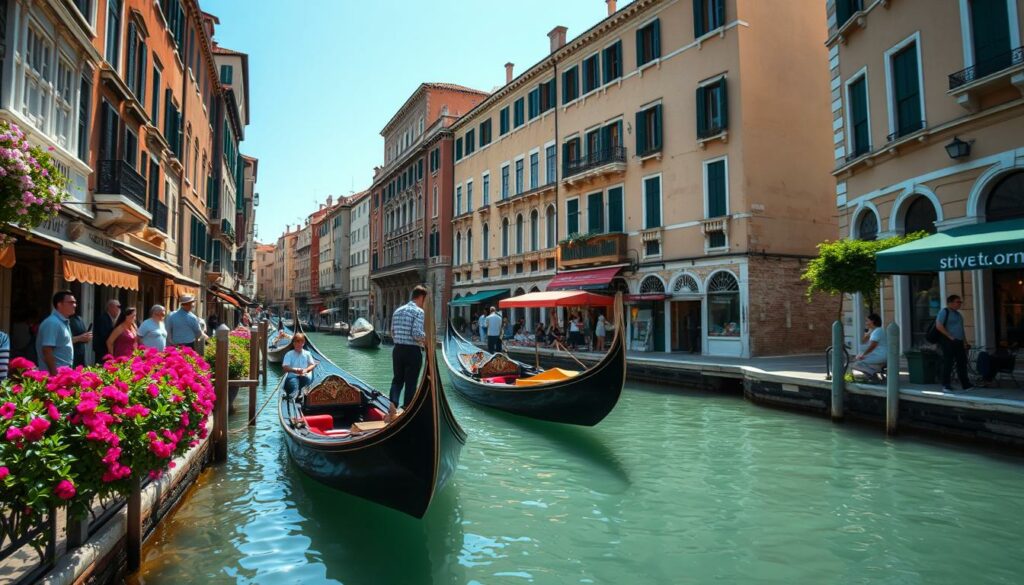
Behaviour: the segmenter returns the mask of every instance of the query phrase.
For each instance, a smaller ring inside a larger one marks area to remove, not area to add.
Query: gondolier
[[[404,386],[405,396],[402,404],[403,408],[409,404],[414,394],[422,363],[421,347],[425,340],[423,306],[428,290],[422,286],[416,286],[413,291],[410,302],[395,310],[392,320],[392,334],[395,344],[392,354],[393,370],[393,378],[390,390],[390,401],[397,406]]]

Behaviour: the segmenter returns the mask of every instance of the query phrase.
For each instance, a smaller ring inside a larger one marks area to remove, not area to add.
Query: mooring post
[[[886,433],[892,435],[897,432],[899,408],[899,350],[900,328],[894,321],[886,327],[887,343],[887,366],[886,419]]]
[[[259,323],[260,333],[259,349],[262,356],[262,380],[265,385],[267,381],[268,344],[268,321],[265,319]]]
[[[256,327],[250,327],[249,360],[249,380],[255,381],[249,387],[248,414],[249,426],[255,425],[257,390],[257,386],[255,382],[259,376],[259,329]]]
[[[213,438],[214,442],[214,462],[225,462],[227,458],[227,435],[229,391],[228,341],[229,331],[225,328],[215,331],[216,346],[215,363],[215,387],[216,397]]]
[[[843,368],[844,344],[843,325],[838,319],[832,326],[832,357],[831,368],[832,372],[831,403],[831,417],[834,422],[843,419],[843,406],[845,382],[845,372]]]
[[[127,503],[127,548],[126,552],[129,574],[137,571],[141,565],[141,556],[143,535],[142,528],[142,497],[141,482],[138,477],[131,477],[130,482],[130,490]]]

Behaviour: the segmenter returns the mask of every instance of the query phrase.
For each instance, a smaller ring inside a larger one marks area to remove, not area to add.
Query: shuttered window
[[[658,152],[662,149],[662,105],[659,104],[640,111],[636,115],[636,148],[638,156],[645,156],[653,153]]]
[[[852,146],[851,156],[859,156],[871,151],[868,117],[866,77],[862,76],[848,86],[848,96],[850,112],[850,127]]]
[[[660,34],[660,19],[655,20],[636,31],[636,44],[637,66],[639,68],[645,64],[661,57]]]
[[[725,4],[724,0],[693,0],[694,20],[694,29],[695,39],[724,25],[725,15]]]
[[[608,198],[608,233],[618,233],[624,231],[623,187],[615,187],[608,190],[607,194]]]
[[[696,94],[697,134],[698,139],[709,138],[723,133],[728,127],[728,104],[726,80],[724,77],[712,83],[704,85],[698,88]]]
[[[600,84],[600,70],[599,55],[596,54],[583,61],[583,94],[586,94],[598,88]]]
[[[974,54],[975,79],[979,79],[1010,66],[1013,62],[1007,0],[973,0],[970,2],[972,39]]]
[[[603,193],[598,192],[587,195],[587,216],[588,224],[587,229],[588,233],[604,233],[604,212]]]
[[[661,191],[661,176],[652,176],[644,179],[643,183],[644,197],[644,229],[650,229],[662,226]]]
[[[509,131],[509,107],[507,106],[500,111],[499,116],[499,135],[506,135]]]
[[[603,69],[604,75],[603,82],[608,83],[622,76],[622,41],[618,41],[602,51]]]
[[[566,201],[566,211],[567,233],[570,237],[580,233],[579,218],[579,199],[571,199]]]
[[[892,56],[892,83],[894,90],[894,107],[896,127],[896,138],[901,137],[921,129],[923,125],[923,118],[921,108],[921,93],[916,43],[912,42]]]
[[[578,98],[579,96],[579,70],[578,66],[574,66],[563,73],[562,78],[562,103],[566,104]]]
[[[513,109],[513,116],[514,128],[518,128],[525,123],[525,115],[524,102],[525,98],[520,98],[514,102]]]

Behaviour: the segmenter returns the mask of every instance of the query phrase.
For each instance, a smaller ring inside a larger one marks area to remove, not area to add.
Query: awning
[[[549,291],[530,293],[499,301],[499,307],[504,308],[531,308],[577,306],[610,306],[614,304],[614,298],[606,295],[602,295],[581,291]]]
[[[225,302],[237,308],[241,308],[240,303],[229,295],[227,294],[216,291],[210,291],[211,293]]]
[[[623,266],[616,266],[603,268],[563,272],[556,275],[547,288],[548,291],[557,290],[581,290],[606,288],[613,278],[622,270]]]
[[[177,268],[167,262],[127,248],[119,246],[114,250],[119,254],[123,256],[130,261],[137,263],[142,267],[151,271],[166,275],[174,280],[178,283],[198,287],[200,283],[187,277],[177,270]]]
[[[876,256],[876,272],[883,274],[905,274],[982,269],[1017,268],[1024,267],[1024,219],[1016,219],[958,227],[879,252]]]
[[[486,302],[500,296],[509,294],[509,289],[492,289],[494,290],[483,291],[454,300],[449,304],[452,306],[469,306],[475,304]]]
[[[139,290],[139,280],[137,275],[75,259],[65,256],[63,260],[63,273],[66,281],[76,281],[132,290]]]
[[[187,285],[175,284],[175,293],[176,297],[180,299],[183,295],[190,295],[195,298],[199,298],[199,288]]]
[[[9,245],[0,250],[0,267],[12,269],[16,262],[15,250],[15,246]]]

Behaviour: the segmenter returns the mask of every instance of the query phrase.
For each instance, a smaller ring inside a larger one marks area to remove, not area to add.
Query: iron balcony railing
[[[718,136],[724,133],[727,129],[727,125],[719,121],[715,120],[709,122],[707,126],[698,130],[697,135],[698,139],[701,140]]]
[[[1024,47],[1019,47],[1008,52],[975,64],[971,66],[949,75],[949,89],[954,90],[962,86],[1014,66],[1024,64]]]
[[[151,203],[149,210],[152,216],[149,225],[163,232],[167,233],[168,227],[168,207],[164,202],[156,201]]]
[[[146,208],[146,181],[130,164],[121,160],[100,160],[99,169],[97,192],[103,194],[118,194],[126,197],[141,207]]]
[[[230,239],[234,239],[235,235],[234,229],[231,223],[228,219],[225,218],[221,220],[221,232]]]
[[[566,177],[571,176],[612,163],[625,163],[626,159],[626,148],[622,146],[617,146],[606,149],[597,150],[571,160],[567,161],[565,172]]]

